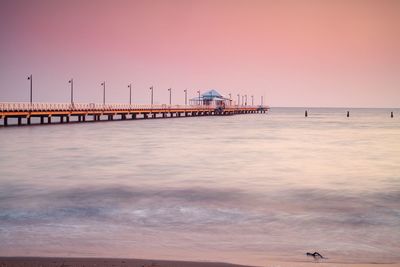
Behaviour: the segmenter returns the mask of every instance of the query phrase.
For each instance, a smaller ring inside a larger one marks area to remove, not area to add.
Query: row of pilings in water
[[[306,118],[307,116],[308,118],[308,112],[306,109],[304,114]],[[347,111],[346,116],[346,117],[350,117],[350,111]],[[392,111],[390,114],[391,119],[392,118],[394,117],[394,113]]]

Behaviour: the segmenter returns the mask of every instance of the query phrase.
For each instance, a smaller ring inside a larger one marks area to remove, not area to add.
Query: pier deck
[[[28,103],[0,103],[0,126],[42,124],[80,122],[99,121],[105,121],[135,119],[163,118],[204,116],[227,115],[243,114],[264,113],[269,109],[267,106],[240,106],[236,105],[228,106],[222,109],[215,106],[169,105],[140,105],[118,104],[72,104]]]

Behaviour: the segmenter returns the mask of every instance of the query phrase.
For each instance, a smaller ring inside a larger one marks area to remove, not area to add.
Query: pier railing
[[[38,103],[0,103],[0,112],[23,112],[46,111],[110,111],[133,110],[155,110],[178,109],[182,109],[189,110],[194,109],[198,110],[201,109],[205,110],[209,110],[217,108],[217,106],[211,105],[177,105],[155,104],[151,105],[145,104],[109,104],[87,103]],[[229,106],[226,106],[226,108],[255,108],[261,106],[237,105],[233,105]]]

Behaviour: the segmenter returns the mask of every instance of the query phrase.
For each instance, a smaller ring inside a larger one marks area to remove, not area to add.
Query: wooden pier
[[[34,124],[39,125],[59,123],[93,122],[102,121],[125,120],[183,117],[210,116],[215,116],[243,114],[266,113],[270,107],[264,106],[259,106],[235,105],[225,106],[224,108],[210,105],[201,105],[197,106],[189,105],[140,105],[118,104],[72,104],[28,103],[0,103],[0,126],[19,125],[30,125]]]

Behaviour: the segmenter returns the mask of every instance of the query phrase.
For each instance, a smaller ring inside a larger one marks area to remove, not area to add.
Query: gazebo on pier
[[[192,105],[198,105],[211,106],[222,107],[229,106],[232,104],[232,100],[224,97],[219,93],[215,90],[214,89],[207,91],[204,93],[199,97],[192,98],[189,100],[189,104]]]

